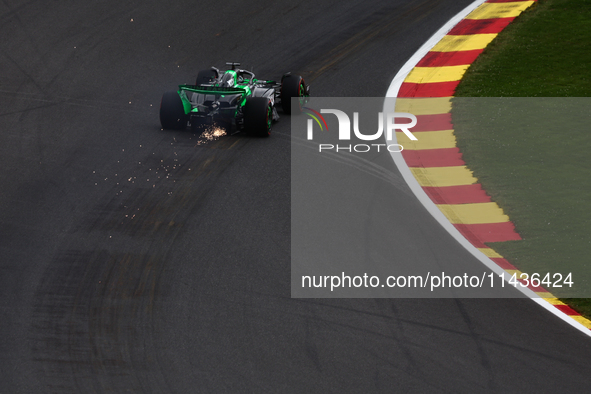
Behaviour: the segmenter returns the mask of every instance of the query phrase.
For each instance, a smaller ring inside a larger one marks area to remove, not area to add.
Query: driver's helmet
[[[230,72],[226,72],[223,76],[221,80],[220,85],[222,87],[232,87],[235,85],[236,81],[236,77],[235,73]]]

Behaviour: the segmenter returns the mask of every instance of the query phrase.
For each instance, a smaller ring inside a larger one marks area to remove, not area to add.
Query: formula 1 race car
[[[217,125],[224,128],[247,132],[257,136],[266,137],[270,135],[272,122],[280,119],[276,107],[281,106],[284,113],[291,114],[291,98],[299,98],[299,111],[309,95],[309,88],[302,77],[288,73],[283,75],[280,82],[256,79],[253,72],[236,68],[241,63],[225,63],[231,67],[225,73],[214,67],[199,72],[194,85],[180,85],[178,91],[163,93],[160,110],[160,121],[163,129],[184,130],[189,123],[193,130],[197,130],[204,125]]]

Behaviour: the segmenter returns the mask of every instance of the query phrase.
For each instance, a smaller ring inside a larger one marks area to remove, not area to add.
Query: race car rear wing
[[[226,95],[239,94],[244,94],[248,91],[245,89],[237,87],[223,87],[209,86],[187,85],[179,85],[179,90],[184,90],[204,94],[222,94]]]
[[[178,92],[182,102],[184,108],[185,114],[189,114],[193,110],[193,106],[191,102],[187,96],[187,92],[193,92],[198,94],[211,95],[218,95],[222,96],[239,95],[241,96],[241,101],[244,101],[246,96],[249,93],[246,89],[238,87],[220,87],[214,86],[192,85],[179,85],[179,90]]]

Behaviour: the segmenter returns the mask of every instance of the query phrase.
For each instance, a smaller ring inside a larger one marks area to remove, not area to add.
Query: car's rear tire
[[[174,130],[184,130],[187,125],[188,117],[185,113],[183,104],[178,92],[167,92],[163,94],[160,109],[160,121],[163,129]]]
[[[213,82],[217,77],[217,73],[215,70],[209,69],[210,70],[205,70],[199,71],[199,72],[196,79],[196,85],[209,84]]]
[[[269,99],[265,97],[252,97],[247,99],[243,109],[244,119],[244,128],[247,133],[260,137],[269,137],[271,130],[273,113],[273,109]]]
[[[306,86],[304,81],[302,77],[298,75],[287,75],[282,79],[281,88],[281,102],[284,113],[290,114],[292,113],[291,102],[291,98],[299,98],[299,106],[296,106],[295,110],[300,113],[304,104],[303,99],[306,94]]]

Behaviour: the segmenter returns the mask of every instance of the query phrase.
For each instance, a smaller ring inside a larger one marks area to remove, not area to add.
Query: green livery
[[[230,132],[244,131],[252,134],[265,137],[270,135],[272,123],[279,120],[278,107],[283,113],[291,114],[291,98],[299,98],[295,110],[300,112],[309,94],[309,87],[301,76],[288,73],[283,75],[280,82],[269,80],[258,80],[251,71],[236,68],[240,63],[227,63],[231,68],[223,72],[214,67],[199,72],[194,85],[180,85],[177,92],[167,92],[163,94],[160,110],[160,120],[163,129],[183,130],[189,125],[195,131],[206,125],[214,125],[224,128]]]

